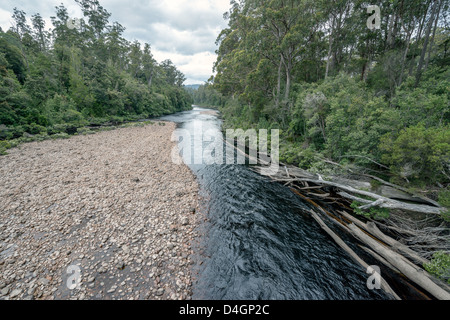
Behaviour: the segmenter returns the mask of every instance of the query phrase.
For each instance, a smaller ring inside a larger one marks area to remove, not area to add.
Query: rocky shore
[[[75,136],[69,139],[26,144],[12,150],[0,160],[0,299],[13,299],[62,300],[75,299],[174,300],[191,298],[193,253],[192,243],[197,237],[195,227],[198,219],[198,184],[187,166],[173,164],[171,156],[175,143],[170,140],[175,123],[156,123],[142,127],[125,128],[84,136]]]

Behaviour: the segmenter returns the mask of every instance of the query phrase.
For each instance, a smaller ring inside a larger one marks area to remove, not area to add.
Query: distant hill
[[[190,89],[197,90],[198,90],[201,85],[202,87],[202,84],[193,84],[191,85],[185,85],[185,87]]]

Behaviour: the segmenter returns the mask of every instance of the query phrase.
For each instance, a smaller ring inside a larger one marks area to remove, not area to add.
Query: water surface
[[[391,298],[381,291],[369,290],[366,285],[369,275],[340,248],[332,240],[309,215],[310,205],[294,194],[289,189],[251,171],[248,166],[238,165],[189,165],[200,182],[206,214],[209,220],[201,228],[205,232],[200,242],[201,254],[204,261],[198,269],[198,277],[193,289],[194,300],[382,300]],[[179,128],[193,133],[200,129],[204,131],[211,130],[221,131],[221,120],[216,116],[204,113],[205,109],[195,107],[194,110],[161,118],[164,120],[176,122]],[[196,142],[192,138],[192,146],[201,147],[201,137],[195,137]],[[345,239],[345,235],[339,234]]]

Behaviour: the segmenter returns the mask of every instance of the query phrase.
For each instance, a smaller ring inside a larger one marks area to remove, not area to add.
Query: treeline
[[[199,86],[199,88],[195,90],[194,89],[190,90],[190,95],[191,93],[195,105],[207,107],[224,107],[228,99],[218,92],[211,83],[206,83],[203,85]]]
[[[52,20],[53,29],[48,30],[41,15],[37,13],[31,16],[32,26],[28,24],[26,13],[16,8],[13,14],[14,26],[6,32],[0,29],[0,140],[19,138],[25,134],[55,134],[90,124],[100,124],[110,121],[118,122],[153,117],[191,109],[192,98],[183,88],[185,77],[169,60],[159,63],[153,58],[150,45],[124,39],[123,35],[125,28],[117,22],[110,23],[110,13],[95,0],[75,0],[81,8],[85,18],[73,21],[64,5],[56,6],[56,13]]]
[[[327,172],[331,162],[348,169],[356,165],[372,174],[388,177],[397,183],[440,188],[442,201],[450,202],[449,192],[444,189],[450,182],[450,95],[450,32],[448,24],[449,0],[381,0],[369,3],[382,9],[378,28],[371,28],[377,17],[367,12],[368,2],[359,0],[244,0],[232,2],[232,7],[226,15],[230,25],[218,37],[218,57],[215,67],[214,89],[229,99],[222,109],[226,127],[282,129],[282,160],[305,168]]]

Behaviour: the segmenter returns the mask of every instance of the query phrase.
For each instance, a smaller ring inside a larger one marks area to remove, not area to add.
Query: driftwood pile
[[[292,191],[316,208],[316,212],[311,209],[310,214],[319,224],[326,233],[357,262],[366,269],[370,268],[339,236],[328,227],[325,221],[336,225],[355,238],[362,249],[381,263],[395,272],[404,276],[434,298],[440,300],[450,300],[450,289],[448,285],[432,276],[423,269],[423,265],[430,261],[403,243],[383,233],[377,226],[378,222],[370,220],[366,223],[354,216],[353,211],[348,205],[350,200],[365,204],[358,209],[367,210],[373,207],[386,208],[396,211],[409,212],[435,216],[441,215],[447,210],[434,201],[420,195],[409,194],[406,190],[374,177],[380,184],[376,191],[367,191],[372,189],[370,182],[365,182],[358,180],[350,180],[338,177],[329,177],[325,179],[321,176],[293,167],[283,165],[276,175],[269,176],[272,180],[290,187]],[[342,209],[335,212],[329,212],[316,202],[329,201]],[[388,284],[382,278],[382,289],[396,299],[401,299]],[[260,165],[252,168],[256,172],[264,174],[263,166],[260,160]],[[316,214],[318,210],[322,215]]]

